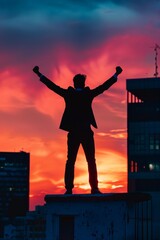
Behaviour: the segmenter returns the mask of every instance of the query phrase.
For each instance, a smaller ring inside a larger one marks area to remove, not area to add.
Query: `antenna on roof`
[[[157,77],[158,77],[158,65],[157,61],[158,55],[158,49],[160,49],[160,46],[157,44],[156,43],[154,48],[155,54],[155,71],[154,76]]]

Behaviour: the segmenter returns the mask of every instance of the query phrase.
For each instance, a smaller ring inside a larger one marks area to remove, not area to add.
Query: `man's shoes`
[[[67,191],[63,194],[67,195],[71,195],[72,194],[72,190],[65,190]]]
[[[101,191],[97,188],[93,189],[91,189],[91,194],[102,194],[102,192],[99,192]],[[70,190],[71,189],[65,191],[67,192],[63,193],[66,195],[72,195],[72,189]]]
[[[102,192],[99,192],[101,191],[97,188],[95,189],[91,189],[91,194],[102,194]]]

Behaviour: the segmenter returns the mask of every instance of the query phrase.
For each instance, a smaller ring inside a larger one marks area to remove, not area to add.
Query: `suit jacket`
[[[65,108],[61,121],[60,125],[60,129],[67,131],[87,129],[89,129],[91,124],[93,127],[97,128],[96,120],[95,119],[92,108],[92,102],[95,97],[102,93],[115,83],[118,79],[114,76],[107,80],[101,85],[91,90],[89,87],[85,87],[84,89],[80,90],[78,90],[72,87],[68,87],[68,89],[65,89],[60,87],[44,76],[43,75],[40,77],[40,81],[44,83],[47,87],[59,95],[64,98],[65,104]]]

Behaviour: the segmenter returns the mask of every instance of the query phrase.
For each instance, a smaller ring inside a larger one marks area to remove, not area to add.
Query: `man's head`
[[[82,74],[76,74],[73,78],[74,86],[76,89],[79,88],[84,88],[85,86],[86,75]]]

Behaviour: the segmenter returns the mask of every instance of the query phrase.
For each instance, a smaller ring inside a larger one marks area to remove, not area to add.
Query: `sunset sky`
[[[126,149],[127,129],[126,118],[127,114],[126,101],[126,78],[153,77],[155,70],[155,53],[154,48],[155,44],[160,44],[160,0],[149,1],[143,0],[115,0],[111,1],[97,0],[90,1],[82,0],[56,0],[0,0],[0,134],[0,151],[22,151],[30,152],[31,159],[30,174],[30,208],[33,209],[35,205],[44,204],[44,194],[60,194],[65,192],[63,179],[66,156],[66,140],[67,132],[60,130],[59,125],[64,107],[64,101],[42,84],[32,70],[35,65],[39,66],[41,72],[57,84],[65,88],[72,84],[72,79],[75,74],[82,73],[87,75],[86,83],[91,89],[102,83],[115,73],[115,67],[119,64],[123,69],[123,73],[118,77],[118,82],[103,94],[97,97],[93,103],[93,108],[99,129],[94,129],[99,186],[102,192],[127,192],[127,160]],[[75,169],[75,186],[74,193],[90,193],[87,166],[82,148],[80,148]]]

